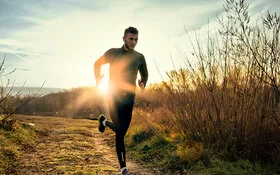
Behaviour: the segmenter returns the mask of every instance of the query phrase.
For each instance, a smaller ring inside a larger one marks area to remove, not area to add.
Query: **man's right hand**
[[[96,79],[96,87],[98,87],[98,86],[101,82],[103,77],[105,76],[103,75],[102,75],[97,78]]]

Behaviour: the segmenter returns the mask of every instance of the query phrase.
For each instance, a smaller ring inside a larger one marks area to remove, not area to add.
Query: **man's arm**
[[[148,71],[146,63],[144,56],[143,55],[143,59],[142,57],[141,63],[139,67],[139,71],[141,76],[141,79],[138,83],[141,88],[144,88],[146,85],[148,78]]]
[[[99,86],[97,85],[101,82],[101,78],[102,79],[104,75],[100,75],[100,70],[102,65],[105,64],[110,63],[110,59],[112,58],[114,54],[116,49],[108,49],[110,50],[106,51],[104,55],[102,56],[95,62],[94,67],[94,71],[96,83],[96,86]]]
[[[102,65],[105,64],[105,59],[103,55],[102,57],[101,57],[95,62],[94,67],[94,73],[96,82],[96,86],[98,86],[101,81],[101,80],[103,77],[104,76],[100,75],[100,70]]]

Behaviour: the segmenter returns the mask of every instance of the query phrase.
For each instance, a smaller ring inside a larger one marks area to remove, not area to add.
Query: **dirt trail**
[[[46,174],[78,174],[80,175],[85,174],[112,175],[119,174],[117,159],[114,147],[108,145],[108,142],[112,136],[113,132],[107,131],[102,134],[98,132],[97,127],[98,122],[84,119],[71,119],[51,117],[33,116],[17,116],[16,118],[20,121],[27,123],[33,123],[35,128],[40,131],[35,147],[25,152],[20,159],[20,173],[23,174],[37,175]],[[150,175],[147,170],[142,169],[140,166],[129,160],[128,161],[128,167],[133,175]]]

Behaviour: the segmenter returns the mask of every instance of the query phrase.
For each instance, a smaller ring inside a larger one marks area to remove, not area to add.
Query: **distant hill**
[[[20,94],[21,96],[25,96],[35,94],[46,95],[52,93],[54,93],[66,90],[67,89],[59,88],[53,88],[45,87],[47,88],[43,87],[44,88],[38,87],[8,87],[4,89],[4,92],[7,93],[11,90],[11,94],[13,95]]]

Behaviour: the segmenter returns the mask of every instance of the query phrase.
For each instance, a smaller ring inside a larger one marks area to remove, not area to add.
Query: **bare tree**
[[[32,94],[30,93],[24,97],[21,96],[21,92],[24,87],[24,83],[22,86],[17,92],[13,92],[15,81],[11,84],[9,79],[5,85],[1,84],[0,89],[0,113],[2,116],[0,123],[7,123],[9,118],[17,112],[24,105],[30,101],[37,98],[41,96],[40,91],[43,86],[43,84],[40,88],[39,87],[37,92]],[[4,58],[0,64],[0,78],[5,77],[15,72],[16,70],[17,69],[13,69],[12,71],[7,71],[5,67],[4,66],[6,58],[5,54]]]
[[[280,33],[280,16],[275,13],[267,12],[266,16],[262,17],[261,21],[257,21],[257,25],[251,25],[248,9],[249,5],[243,0],[228,0],[224,7],[227,13],[226,21],[221,18],[219,19],[221,26],[220,34],[229,37],[230,42],[228,43],[231,49],[228,53],[235,62],[242,66],[251,75],[258,78],[262,82],[270,86],[273,90],[274,104],[273,117],[279,126],[280,122],[277,116],[277,112],[279,107],[280,99],[280,46],[279,41]]]

